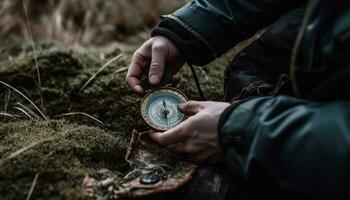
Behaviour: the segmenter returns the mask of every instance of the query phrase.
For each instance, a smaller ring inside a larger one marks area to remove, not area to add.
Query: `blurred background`
[[[14,38],[23,36],[28,38],[27,26],[29,23],[34,39],[53,39],[65,44],[88,44],[103,45],[115,40],[121,41],[130,36],[149,29],[153,27],[159,20],[161,15],[170,13],[179,7],[185,4],[187,0],[0,0],[0,36],[2,39],[7,38]]]

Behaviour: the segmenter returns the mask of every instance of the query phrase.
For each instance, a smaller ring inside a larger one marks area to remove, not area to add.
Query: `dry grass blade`
[[[11,89],[20,95],[24,98],[39,112],[42,117],[46,120],[48,119],[38,107],[26,96],[21,92],[15,88],[8,84],[2,81],[0,81],[0,83]]]
[[[5,95],[5,99],[4,112],[6,113],[8,109],[8,106],[10,102],[11,96],[11,92],[9,89],[7,95]]]
[[[119,69],[114,72],[114,74],[116,74],[124,72],[128,70],[128,67],[123,67]]]
[[[30,189],[27,195],[26,200],[30,200],[31,197],[34,190],[35,186],[37,182],[38,176],[39,178],[39,173],[36,173],[36,174],[33,181]]]
[[[9,0],[5,0],[7,1],[4,1],[0,9],[0,17],[2,14],[6,9],[9,3]]]
[[[103,122],[96,118],[86,113],[82,112],[70,112],[72,113],[68,113],[57,115],[56,117],[72,116],[75,115],[82,115],[94,120],[95,121],[101,124],[103,124]]]
[[[201,72],[204,76],[206,81],[210,80],[209,79],[209,78],[205,70],[201,67],[196,67],[197,70]]]
[[[30,25],[27,8],[25,1],[25,0],[22,1],[24,12],[25,12],[26,22],[29,38],[31,42],[31,46],[33,51],[36,68],[37,74],[38,86],[40,97],[41,103],[41,107],[44,113],[45,113],[45,106],[44,101],[42,95],[41,86],[42,86],[41,82],[39,66],[37,56],[37,52],[34,43],[34,41],[31,30]]]
[[[0,112],[1,117],[2,116],[9,117],[13,119],[16,119],[15,115],[12,115],[5,112]]]
[[[25,114],[28,118],[32,119],[33,118],[28,112],[23,109],[19,107],[14,107],[14,109],[16,109],[20,111]]]
[[[18,102],[16,104],[20,106],[20,108],[22,108],[24,110],[28,112],[28,114],[29,114],[37,119],[40,119],[40,116],[38,115],[33,111],[24,105]]]
[[[123,54],[119,54],[119,55],[115,57],[110,60],[99,69],[94,75],[89,78],[89,79],[83,86],[80,90],[79,93],[81,93],[87,86],[91,81],[95,79],[98,74],[102,71],[113,62],[119,59],[123,56]]]
[[[31,44],[34,55],[35,62],[37,71],[37,75],[39,87],[41,87],[41,83],[39,67],[37,59],[37,55],[34,43],[34,40],[32,36],[32,32],[31,32],[29,19],[28,14],[27,7],[25,1],[25,0],[22,1],[24,12],[25,12],[26,22],[27,27],[30,40],[31,40]]]
[[[12,153],[6,158],[0,160],[0,165],[1,165],[7,161],[16,157],[32,148],[38,145],[51,140],[53,139],[44,139],[46,140],[42,140],[35,142],[31,143],[31,144],[20,149]]]

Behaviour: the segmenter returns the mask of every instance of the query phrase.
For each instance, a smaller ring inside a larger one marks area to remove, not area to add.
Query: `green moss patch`
[[[25,199],[36,174],[39,175],[33,194],[33,199],[76,199],[80,198],[80,187],[85,175],[89,173],[93,173],[97,170],[103,168],[118,171],[126,171],[127,165],[123,160],[127,142],[116,132],[107,132],[100,129],[86,126],[80,126],[62,121],[22,121],[4,124],[0,128],[0,199]]]
[[[136,128],[141,131],[150,129],[142,120],[139,110],[139,105],[142,97],[133,93],[125,82],[126,70],[130,62],[132,54],[142,41],[140,38],[130,38],[130,42],[97,48],[68,49],[54,43],[41,43],[37,45],[37,55],[42,86],[39,91],[34,55],[29,46],[19,42],[19,47],[14,44],[8,50],[3,46],[0,52],[0,80],[9,84],[23,93],[44,111],[50,120],[48,121],[29,119],[21,112],[15,108],[18,102],[35,111],[33,107],[18,94],[1,85],[0,90],[0,113],[6,108],[6,112],[15,115],[17,119],[0,116],[0,199],[24,199],[27,195],[34,178],[38,173],[38,179],[31,199],[80,199],[80,186],[86,174],[94,173],[100,169],[106,169],[116,172],[124,172],[128,167],[124,160],[125,149],[132,129]],[[196,70],[206,97],[210,100],[221,100],[223,95],[224,69],[232,58],[232,52],[201,70]],[[200,100],[189,68],[185,65],[180,72],[182,80],[178,86],[191,100]],[[101,66],[120,53],[124,54],[122,58],[114,62],[106,68],[80,93],[80,89],[85,83]],[[83,112],[101,120],[103,125],[83,115],[58,117],[58,115],[73,112]],[[14,153],[23,148],[27,150],[12,158],[8,159]],[[40,90],[45,104],[41,106]]]

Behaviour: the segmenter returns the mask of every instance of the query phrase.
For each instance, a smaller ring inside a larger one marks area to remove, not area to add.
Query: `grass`
[[[58,117],[62,117],[67,116],[80,115],[85,116],[101,124],[103,124],[103,122],[98,119],[97,118],[90,115],[86,113],[82,112],[73,112],[69,113],[66,113],[55,116]]]
[[[117,0],[71,1],[67,0],[43,1],[40,5],[31,1],[27,4],[19,0],[8,1],[0,20],[0,41],[15,37],[27,38],[26,42],[17,38],[0,46],[0,90],[7,91],[4,98],[0,98],[0,104],[4,105],[5,111],[0,113],[5,119],[1,121],[0,132],[0,157],[4,159],[0,165],[0,199],[79,199],[81,183],[86,174],[95,172],[100,169],[107,169],[120,172],[126,172],[128,168],[124,158],[126,148],[131,130],[135,128],[141,131],[150,130],[144,123],[139,112],[140,97],[131,92],[124,80],[133,51],[149,36],[149,32],[140,32],[153,26],[161,13],[167,13],[185,1],[151,0],[137,1]],[[204,69],[200,68],[198,75],[206,95],[211,100],[218,100],[222,99],[223,70],[235,52],[231,52]],[[182,80],[178,86],[189,98],[195,100],[199,99],[189,68],[182,68]],[[48,38],[59,42],[45,42]],[[66,117],[62,120],[53,120],[57,117]],[[87,50],[84,45],[90,46],[92,50]],[[94,45],[107,45],[98,48]],[[45,106],[37,106],[42,104],[45,99]],[[51,6],[46,2],[55,2]]]
[[[0,126],[0,146],[5,148],[0,149],[0,189],[0,199],[10,200],[31,198],[32,199],[53,199],[57,200],[72,199],[80,199],[80,186],[86,174],[97,171],[102,168],[118,171],[123,171],[127,165],[125,161],[122,161],[125,153],[127,141],[119,136],[119,132],[104,131],[100,129],[68,123],[62,120],[58,121],[53,120],[49,121],[27,121],[24,120],[20,121],[7,123]],[[37,174],[41,177],[34,181]]]
[[[18,119],[16,118],[20,116],[13,115],[5,112],[4,112],[0,112],[0,115],[5,117],[9,117],[13,119]]]
[[[33,119],[33,117],[26,111],[22,108],[18,107],[14,107],[14,109],[18,110],[26,115],[29,119]]]
[[[4,112],[6,113],[7,112],[9,103],[11,99],[11,91],[8,91],[5,96],[5,98],[4,103],[5,101],[4,106]]]
[[[0,81],[0,85],[1,84],[7,87],[15,92],[21,96],[31,104],[40,114],[43,118],[43,119],[47,120],[48,119],[46,115],[35,105],[36,104],[32,102],[34,101],[31,101],[28,97],[18,90],[10,85],[2,81]]]
[[[38,3],[35,1],[27,1],[27,12],[23,12],[18,8],[22,6],[22,0],[6,0],[0,7],[0,28],[1,26],[0,37],[9,36],[23,36],[29,37],[24,20],[26,15],[32,16],[36,20],[32,20],[32,35],[37,38],[44,39],[54,39],[65,44],[78,46],[95,44],[100,45],[104,45],[116,40],[121,41],[142,31],[148,30],[154,26],[158,21],[161,15],[168,13],[186,3],[188,0],[146,0],[140,1],[118,0],[83,0],[73,1],[67,0],[41,1]]]
[[[33,182],[26,198],[26,200],[30,200],[34,190],[36,184],[39,176],[39,173],[37,173],[34,178]]]
[[[20,108],[26,111],[26,112],[30,114],[30,116],[32,116],[37,119],[40,119],[40,116],[38,115],[30,109],[24,105],[18,102],[16,103],[19,107]]]
[[[43,95],[47,102],[48,121],[35,119],[34,115],[26,111],[33,119],[27,121],[23,119],[11,120],[0,127],[0,145],[5,148],[0,150],[0,157],[5,157],[44,138],[52,140],[30,148],[7,162],[0,166],[0,190],[0,199],[26,199],[36,173],[41,174],[30,199],[78,199],[81,182],[86,174],[102,168],[123,172],[125,168],[124,151],[132,129],[136,128],[142,131],[148,130],[139,114],[140,97],[131,92],[125,81],[126,71],[121,71],[115,74],[115,69],[127,69],[132,53],[142,40],[137,38],[135,44],[124,44],[123,48],[101,50],[97,53],[87,52],[82,53],[75,50],[59,49],[50,47],[44,50],[38,51],[38,62],[41,68],[41,73],[43,88]],[[40,114],[27,99],[37,106],[40,101],[40,96],[31,78],[19,74],[36,72],[32,65],[34,56],[30,53],[19,56],[14,56],[12,61],[0,61],[0,79],[5,90],[11,90],[11,97],[8,112],[12,113],[13,105],[24,109],[17,102],[29,108],[42,118]],[[202,73],[197,73],[208,97],[212,100],[220,100],[222,93],[223,68],[231,56],[227,56],[205,69],[206,76]],[[199,99],[188,67],[181,69],[182,79],[178,86],[191,99]],[[94,79],[94,84],[90,84],[79,96],[81,86],[109,61],[120,53],[124,55],[124,59],[118,59],[102,70]],[[56,121],[51,119],[66,112],[66,121]],[[81,117],[82,113],[89,113],[91,117]],[[0,104],[3,105],[5,98],[0,98]],[[99,57],[102,52],[106,58]],[[99,120],[102,124],[91,118],[93,117]],[[74,116],[75,111],[82,111]],[[28,91],[28,94],[20,91]],[[21,96],[17,91],[22,92]]]
[[[30,21],[29,20],[27,8],[26,1],[24,0],[22,0],[23,10],[24,10],[27,28],[28,33],[31,44],[31,45],[33,52],[36,69],[37,75],[38,88],[40,96],[41,104],[41,108],[43,113],[45,113],[45,107],[44,100],[42,95],[42,91],[41,87],[42,87],[41,83],[40,72],[39,66],[37,58],[37,53],[34,42],[30,25]]]
[[[109,66],[110,64],[119,59],[124,55],[121,54],[111,59],[106,63],[94,74],[93,74],[83,86],[80,90],[79,93],[83,92],[83,91],[89,84],[92,81],[96,78],[98,74],[102,72],[105,68]]]

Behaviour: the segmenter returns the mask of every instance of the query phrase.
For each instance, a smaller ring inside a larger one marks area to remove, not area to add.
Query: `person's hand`
[[[169,130],[162,133],[160,132],[150,134],[151,138],[156,142],[167,147],[172,152],[183,154],[187,154],[192,159],[198,161],[207,161],[211,163],[217,162],[220,154],[220,150],[218,138],[218,123],[221,113],[231,104],[222,102],[213,102],[209,101],[203,102],[192,101],[179,105],[179,110],[190,117],[177,126]]]
[[[161,36],[155,36],[147,41],[134,53],[127,75],[126,79],[129,85],[135,92],[140,93],[144,93],[143,89],[140,85],[140,80],[144,75],[148,75],[150,83],[156,85],[161,81],[165,68],[173,74],[173,82],[177,82],[180,80],[180,76],[177,73],[179,69],[184,65],[185,61],[180,54],[178,50],[172,42],[166,38]]]

